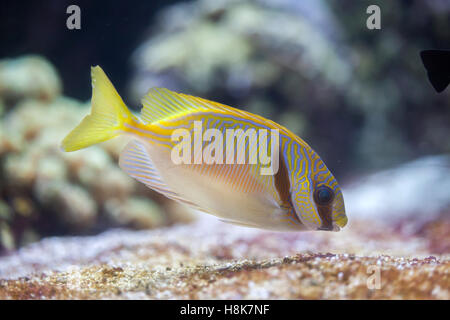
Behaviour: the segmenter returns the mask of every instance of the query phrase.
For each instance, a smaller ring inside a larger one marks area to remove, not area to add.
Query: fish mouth
[[[331,231],[335,232],[340,231],[340,227],[334,224],[333,225],[325,226],[318,227],[317,230],[322,231]]]

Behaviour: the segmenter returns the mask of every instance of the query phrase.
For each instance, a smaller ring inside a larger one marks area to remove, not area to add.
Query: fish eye
[[[317,188],[315,192],[314,197],[315,202],[319,205],[325,205],[329,204],[332,200],[334,196],[334,194],[332,190],[329,187],[325,186],[321,186]]]

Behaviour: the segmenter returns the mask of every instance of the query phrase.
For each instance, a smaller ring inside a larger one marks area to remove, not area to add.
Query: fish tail
[[[125,122],[136,119],[127,107],[104,72],[99,65],[91,68],[92,87],[91,114],[87,115],[78,126],[69,133],[61,143],[61,148],[67,152],[74,151],[88,147],[94,144],[114,138],[120,134],[124,126]]]

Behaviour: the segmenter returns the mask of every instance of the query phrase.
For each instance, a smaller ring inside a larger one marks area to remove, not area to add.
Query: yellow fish
[[[97,66],[91,70],[93,92],[92,97],[92,111],[62,142],[62,149],[67,152],[78,150],[123,134],[134,137],[120,154],[119,166],[132,177],[168,197],[196,209],[216,216],[226,222],[245,226],[276,230],[339,230],[346,225],[347,221],[342,193],[337,181],[320,158],[306,142],[281,125],[257,115],[204,99],[159,88],[152,88],[142,100],[143,108],[139,119],[131,113],[101,68]]]

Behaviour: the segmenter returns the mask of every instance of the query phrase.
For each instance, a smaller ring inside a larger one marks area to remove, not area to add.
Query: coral
[[[126,201],[121,202],[114,198],[110,198],[105,204],[105,209],[110,217],[115,221],[121,225],[127,225],[136,228],[153,228],[161,226],[164,224],[164,217],[161,213],[161,208],[152,202],[150,202],[145,198],[133,197],[125,200]]]
[[[311,23],[301,11],[288,8],[276,8],[276,4],[263,1],[218,1],[213,5],[208,1],[201,0],[188,4],[173,5],[160,13],[159,23],[154,27],[159,31],[139,47],[134,56],[138,75],[133,83],[136,94],[139,99],[151,85],[159,84],[163,79],[171,80],[170,84],[192,89],[199,93],[207,93],[219,87],[224,87],[235,94],[245,93],[253,87],[265,88],[277,82],[284,71],[297,72],[304,71],[304,76],[311,80],[317,76],[322,76],[335,85],[340,86],[347,84],[351,70],[350,64],[343,55],[338,52],[343,50],[335,46],[321,27]],[[334,32],[339,34],[335,19],[328,14],[327,29],[335,28]],[[178,19],[182,16],[189,16],[189,19]],[[302,53],[293,56],[295,50]]]
[[[152,228],[177,221],[168,217],[162,206],[166,198],[160,197],[131,178],[118,167],[117,162],[119,154],[127,140],[119,139],[73,153],[64,153],[59,149],[59,145],[64,136],[89,112],[89,104],[58,95],[61,85],[52,68],[44,59],[36,57],[30,58],[26,57],[0,62],[0,78],[2,73],[2,66],[17,66],[18,77],[23,78],[27,72],[31,78],[35,72],[53,80],[46,82],[38,77],[33,85],[25,83],[20,89],[13,82],[21,79],[12,79],[11,87],[0,90],[0,97],[15,97],[15,102],[11,104],[0,119],[0,194],[2,200],[0,204],[1,230],[0,252],[5,249],[10,250],[27,242],[35,240],[40,236],[60,234],[65,232],[74,233],[85,233],[105,229],[109,226],[126,226],[138,228]],[[13,77],[12,71],[8,71],[8,76]],[[182,207],[177,210],[187,212]]]
[[[60,95],[62,88],[59,76],[53,66],[46,60],[39,56],[31,55],[13,59],[5,59],[0,62],[0,96],[6,100],[16,100],[24,98],[33,98],[41,100],[50,101]]]

